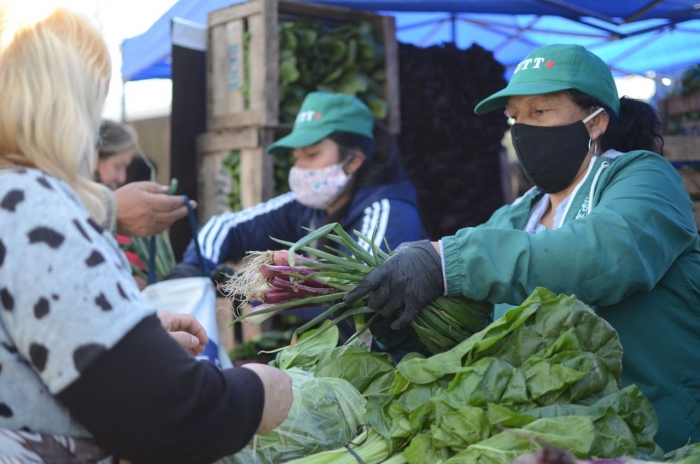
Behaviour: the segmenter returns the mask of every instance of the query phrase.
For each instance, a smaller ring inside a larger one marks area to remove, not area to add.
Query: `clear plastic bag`
[[[347,381],[337,378],[317,378],[311,373],[295,368],[284,371],[292,377],[294,400],[288,416],[280,426],[265,435],[257,436],[241,451],[235,455],[220,460],[218,464],[263,464],[282,463],[345,445],[355,437],[364,419],[366,401],[358,391]]]

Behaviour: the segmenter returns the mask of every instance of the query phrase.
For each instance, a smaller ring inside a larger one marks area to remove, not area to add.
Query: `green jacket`
[[[496,211],[487,223],[474,228],[468,228],[442,240],[447,289],[450,294],[501,304],[518,305],[539,285],[557,293],[573,294],[589,305],[618,331],[624,351],[622,380],[624,385],[635,383],[655,407],[659,421],[658,444],[667,451],[700,440],[700,248],[690,200],[675,169],[658,154],[636,151],[612,158],[602,156],[593,159],[585,179],[573,193],[561,228],[530,234],[523,231],[531,209],[544,194],[535,188],[515,202]]]

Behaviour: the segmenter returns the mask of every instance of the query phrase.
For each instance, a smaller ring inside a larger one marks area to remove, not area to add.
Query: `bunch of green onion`
[[[250,253],[245,266],[227,282],[224,290],[230,297],[242,300],[240,307],[251,301],[258,301],[262,303],[246,314],[241,314],[234,322],[243,321],[258,324],[272,316],[287,310],[313,306],[330,306],[322,314],[297,329],[292,344],[297,336],[318,325],[327,318],[332,318],[332,322],[304,341],[310,340],[341,321],[353,317],[356,329],[356,333],[351,340],[365,332],[380,314],[367,307],[364,299],[351,307],[342,301],[345,294],[366,276],[392,256],[378,247],[373,240],[355,230],[354,235],[371,245],[371,252],[367,251],[338,224],[333,223],[318,229],[295,243],[279,240],[275,241],[290,247],[288,251],[271,251]],[[486,327],[491,321],[492,304],[462,298],[441,296],[421,310],[412,322],[411,326],[425,347],[434,354],[449,350],[470,336]],[[351,254],[331,246],[325,251],[313,248],[309,245],[322,238],[348,249]],[[297,251],[317,258],[311,259],[298,256]]]

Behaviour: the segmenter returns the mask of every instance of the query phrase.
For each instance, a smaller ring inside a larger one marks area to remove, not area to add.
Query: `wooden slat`
[[[209,132],[199,135],[196,140],[197,148],[197,152],[201,155],[209,153],[216,152],[236,150],[244,148],[253,148],[260,145],[258,133],[258,129],[249,126],[249,128],[237,129],[219,132]]]
[[[332,20],[343,22],[354,21],[371,21],[376,19],[377,15],[373,13],[360,10],[355,10],[347,8],[306,2],[294,0],[278,0],[279,8],[279,12],[281,13],[310,18]]]
[[[261,13],[263,6],[261,0],[249,0],[248,2],[235,5],[235,8],[228,7],[212,11],[208,13],[208,26],[211,27],[226,23],[226,22],[237,19],[246,18],[252,15]]]
[[[207,86],[211,89],[208,93],[209,103],[211,111],[209,114],[216,117],[226,114],[226,80],[221,77],[227,75],[227,59],[225,26],[220,26],[210,29],[210,47],[208,47],[210,59],[210,72]]]
[[[687,192],[692,195],[696,197],[700,195],[700,170],[694,169],[679,169],[678,171],[683,181],[683,185]]]
[[[241,204],[243,208],[251,207],[261,202],[263,198],[263,176],[264,168],[263,163],[264,157],[263,148],[255,148],[251,149],[245,149],[241,150],[241,162]]]
[[[278,12],[278,0],[263,0],[266,13],[264,16],[264,27],[265,31],[264,40],[265,63],[264,84],[264,96],[262,100],[264,103],[264,112],[263,125],[275,125],[279,123],[279,42],[278,25],[279,21]]]
[[[398,44],[396,40],[396,36],[395,17],[386,16],[382,18],[382,30],[385,53],[385,60],[386,82],[384,86],[385,92],[385,96],[388,106],[388,126],[390,133],[397,134],[401,131],[400,108],[399,64]]]
[[[663,151],[666,158],[671,161],[700,161],[700,136],[664,136],[664,144]]]
[[[229,173],[224,166],[223,162],[229,154],[229,150],[221,153],[210,154],[200,157],[199,176],[199,192],[198,215],[200,227],[206,223],[212,216],[225,212],[230,211],[227,195],[232,191],[232,181]]]
[[[250,98],[249,110],[256,110],[256,115],[263,116],[265,95],[265,70],[267,65],[266,61],[265,40],[265,23],[263,15],[255,15],[248,18],[248,29],[250,33],[249,52],[249,72],[250,84],[249,88]],[[258,124],[262,124],[262,118],[255,121]]]
[[[243,34],[244,32],[243,19],[229,21],[225,26],[225,36],[227,48],[227,82],[226,89],[225,114],[235,114],[244,110],[244,97],[241,89],[244,83],[245,70]]]
[[[665,111],[668,116],[672,116],[696,111],[700,111],[700,93],[694,93],[687,96],[670,98],[665,101]]]
[[[233,114],[214,117],[210,118],[210,124],[207,125],[209,131],[217,131],[234,128],[241,128],[253,126],[259,126],[263,116],[263,112],[260,108],[255,110],[248,110]]]
[[[266,201],[270,199],[274,196],[274,156],[263,154],[262,165],[262,196],[261,201]],[[260,129],[259,134],[260,146],[265,149],[274,142],[278,129]]]

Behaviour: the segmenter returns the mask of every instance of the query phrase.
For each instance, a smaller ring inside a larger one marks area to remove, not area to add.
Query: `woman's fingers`
[[[198,352],[203,351],[205,345],[209,343],[208,336],[204,328],[195,318],[190,315],[185,314],[173,313],[166,311],[158,311],[157,315],[159,318],[164,329],[172,334],[179,332],[189,336],[197,340],[196,346],[192,338],[184,345],[180,343],[184,348],[194,348],[199,350]],[[197,347],[201,344],[201,351]],[[174,337],[179,342],[180,338]]]

